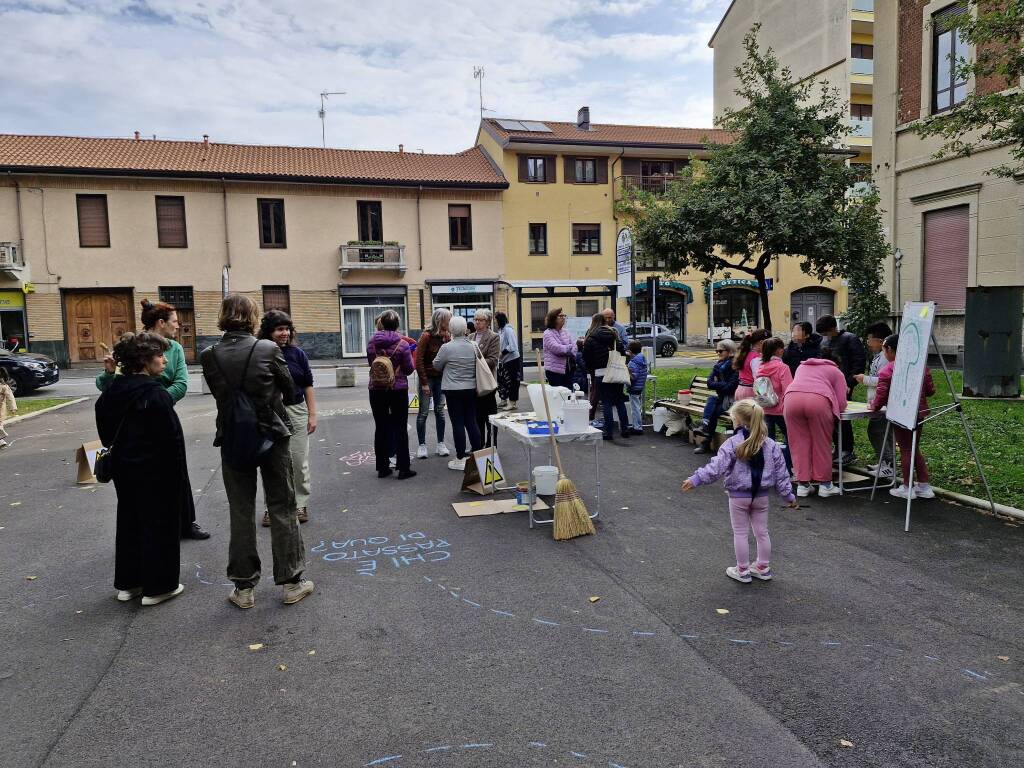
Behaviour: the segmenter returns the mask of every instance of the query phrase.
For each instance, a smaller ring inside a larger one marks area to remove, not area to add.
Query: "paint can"
[[[528,508],[530,485],[529,481],[521,481],[516,484],[516,509],[527,510]]]

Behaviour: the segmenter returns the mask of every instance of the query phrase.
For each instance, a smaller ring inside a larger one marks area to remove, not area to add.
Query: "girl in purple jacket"
[[[732,524],[736,564],[726,569],[726,576],[743,583],[751,583],[752,577],[768,581],[773,577],[770,565],[771,545],[767,526],[770,488],[774,489],[793,509],[797,506],[784,456],[780,446],[767,435],[763,409],[751,399],[737,401],[729,411],[736,433],[722,445],[717,455],[706,465],[695,472],[681,487],[684,492],[701,485],[709,485],[724,476]],[[748,535],[752,526],[757,546],[757,554],[754,564],[750,563]]]

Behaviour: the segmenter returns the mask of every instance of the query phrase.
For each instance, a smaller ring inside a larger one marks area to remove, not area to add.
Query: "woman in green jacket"
[[[188,374],[183,348],[174,338],[177,334],[179,327],[176,311],[172,305],[161,302],[155,304],[143,298],[141,316],[144,330],[162,335],[170,344],[164,355],[167,365],[157,380],[166,390],[175,404],[187,394]],[[211,536],[196,523],[194,499],[186,467],[181,481],[187,492],[182,494],[185,506],[181,518],[181,538],[206,539]],[[116,364],[112,355],[108,353],[103,362],[105,371],[96,377],[96,386],[102,392],[107,390],[117,374]]]

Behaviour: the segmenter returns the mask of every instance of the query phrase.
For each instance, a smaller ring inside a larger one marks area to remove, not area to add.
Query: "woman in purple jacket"
[[[551,310],[547,315],[545,321],[546,329],[543,335],[543,363],[548,384],[552,386],[561,386],[571,389],[571,376],[575,361],[576,345],[572,335],[564,329],[566,317],[561,308]]]
[[[409,345],[398,332],[401,317],[393,310],[385,310],[378,319],[380,329],[374,333],[367,346],[367,360],[371,365],[380,354],[390,359],[394,370],[394,383],[389,387],[375,384],[372,377],[369,386],[369,400],[375,423],[374,445],[376,466],[379,479],[386,477],[392,473],[389,463],[390,446],[394,446],[397,457],[398,479],[405,479],[415,476],[416,472],[410,469],[407,423],[408,417],[408,377],[415,369]]]

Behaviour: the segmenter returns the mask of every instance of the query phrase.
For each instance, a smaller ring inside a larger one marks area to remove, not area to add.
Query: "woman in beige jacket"
[[[480,350],[492,373],[496,374],[497,365],[500,353],[500,336],[490,328],[492,315],[490,311],[481,309],[475,313],[474,320],[475,332],[470,337],[479,346]],[[479,432],[485,446],[491,446],[493,437],[488,417],[497,413],[496,393],[492,392],[477,399],[476,408],[476,419]]]
[[[6,368],[0,368],[0,449],[6,448],[9,445],[6,439],[7,433],[4,428],[4,423],[13,413],[17,411],[17,404],[10,383],[10,377]]]

